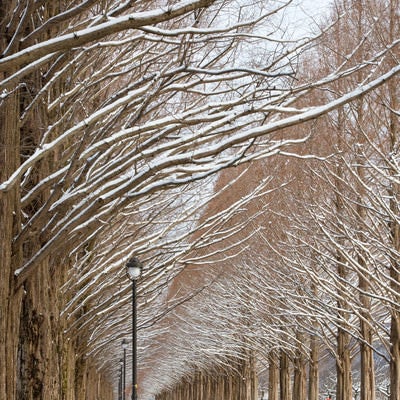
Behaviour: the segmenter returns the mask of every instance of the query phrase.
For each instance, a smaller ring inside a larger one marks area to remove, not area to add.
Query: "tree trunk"
[[[21,331],[19,343],[19,371],[20,377],[17,390],[18,398],[37,400],[46,399],[59,399],[61,391],[59,378],[60,374],[59,368],[61,364],[58,339],[58,326],[57,326],[59,311],[54,293],[55,288],[52,284],[47,265],[42,265],[34,279],[30,279],[24,286],[25,294],[23,301],[20,322]]]
[[[291,396],[290,391],[290,363],[289,358],[287,354],[284,350],[281,350],[280,357],[280,400],[290,400]]]
[[[371,302],[369,296],[364,294],[369,292],[370,288],[369,281],[362,272],[368,268],[362,253],[363,249],[360,249],[358,259],[358,284],[360,291],[359,299],[361,306],[360,329],[361,334],[360,349],[360,400],[375,400],[375,375],[373,353],[372,347],[373,343],[373,336],[371,326]],[[366,139],[364,135],[366,124],[364,120],[364,110],[366,106],[363,98],[359,98],[355,103],[355,120],[354,118],[355,129],[353,135],[356,142],[354,148],[356,171],[358,179],[356,181],[356,190],[357,196],[356,205],[356,227],[360,242],[363,243],[367,241],[365,236],[363,227],[366,221],[366,209],[364,205],[368,201],[365,191],[365,187],[357,181],[366,182],[366,165],[367,161],[360,148],[365,143]],[[363,37],[363,26],[366,10],[361,1],[354,1],[357,24],[357,39],[361,41]],[[361,62],[366,57],[362,46],[356,55],[357,62]],[[356,74],[358,83],[363,80],[363,72],[360,71]]]
[[[241,369],[240,367],[241,373],[239,377],[239,396],[241,400],[257,400],[257,390],[253,390],[257,385],[257,375],[255,370],[255,366],[254,357],[251,351],[247,351],[249,352],[245,352],[245,357],[240,361]]]
[[[307,392],[306,387],[307,377],[306,364],[306,360],[302,348],[299,348],[296,352],[296,356],[293,362],[294,369],[293,388],[293,398],[297,400],[306,400]],[[296,333],[297,343],[303,343],[305,339],[304,335],[300,333]],[[298,344],[299,347],[302,346]]]
[[[390,342],[391,343],[390,350],[391,354],[390,365],[390,400],[398,400],[400,397],[400,314],[393,310],[391,319]]]
[[[308,400],[318,400],[319,392],[319,344],[317,339],[314,335],[311,338],[310,350],[309,369],[308,376],[309,374],[308,395]]]
[[[319,347],[320,349],[319,341],[316,335],[311,335],[310,340],[310,347],[309,366],[308,377],[309,375],[308,392],[308,400],[318,400],[319,396],[319,354],[320,356]],[[316,284],[311,284],[311,289],[312,293],[316,296],[318,295],[318,290]],[[315,331],[317,331],[317,327],[315,325]],[[316,325],[315,323],[312,324]]]
[[[350,344],[350,339],[349,334],[339,327],[337,337],[337,377],[336,400],[352,400],[352,382],[351,367]]]
[[[276,352],[270,351],[268,359],[268,400],[278,400],[279,392],[279,361]]]
[[[373,339],[372,330],[368,322],[371,318],[369,312],[362,312],[362,317],[360,321],[361,336],[363,341],[360,344],[360,358],[361,362],[360,369],[361,377],[360,400],[375,400],[375,371],[372,345]],[[361,302],[364,310],[370,310],[370,300],[361,294]],[[365,286],[360,281],[359,286],[361,290],[366,290]]]
[[[390,346],[390,400],[398,400],[400,397],[400,312],[397,307],[393,307],[391,311]],[[390,231],[393,251],[390,269],[390,287],[397,295],[394,301],[400,304],[400,274],[399,272],[400,264],[398,260],[398,253],[400,250],[400,227],[396,219],[393,218],[390,222]],[[399,103],[398,98],[398,79],[394,79],[388,84],[389,92],[390,110],[389,123],[390,145],[389,151],[391,155],[399,155],[400,142],[398,132],[399,128],[398,117],[392,110],[398,110]],[[391,184],[389,195],[391,212],[395,216],[399,216],[400,189],[397,180],[397,171],[389,166],[390,170],[390,175],[394,178]],[[390,7],[389,30],[389,41],[398,36],[399,26],[399,19],[398,14],[399,4],[399,0],[390,0]],[[394,66],[398,60],[399,53],[397,49],[390,62]],[[389,161],[396,164],[398,159],[392,159],[389,155]]]
[[[347,295],[345,289],[337,287],[338,294],[337,298],[338,314],[339,323],[337,329],[337,344],[336,367],[337,380],[336,385],[336,400],[352,400],[352,382],[351,359],[350,335],[341,325],[345,325],[348,318],[348,305],[346,299]],[[338,263],[337,270],[338,275],[345,283],[347,276],[347,272],[345,264],[340,255],[337,256]],[[341,207],[339,206],[338,210],[340,214]],[[342,202],[339,199],[339,204]]]
[[[10,400],[16,399],[16,384],[17,355],[19,328],[19,313],[22,295],[22,289],[15,291],[14,284],[14,271],[20,265],[22,257],[21,249],[12,249],[13,239],[20,229],[19,189],[17,187],[6,193],[0,193],[0,333],[0,398]],[[0,111],[0,182],[6,181],[20,164],[20,139],[18,127],[19,113],[19,91],[12,87],[6,98],[2,99]],[[5,0],[0,3],[0,53],[2,53],[9,43],[12,33],[7,25],[8,17],[13,10],[14,2]],[[15,72],[11,70],[0,74],[0,78],[4,79]]]
[[[346,283],[337,287],[337,310],[338,315],[337,340],[336,369],[337,380],[336,385],[336,400],[352,400],[352,386],[351,363],[350,334],[341,326],[346,326],[349,316],[347,300],[348,296]],[[343,166],[338,163],[335,173],[335,209],[338,221],[342,221],[345,217],[345,211],[344,200],[346,193],[343,181],[345,181]],[[341,136],[346,130],[346,118],[342,109],[338,110],[338,120],[337,124],[338,134],[338,149],[345,149],[345,138]],[[348,272],[345,261],[340,253],[340,250],[336,250],[337,269],[337,274],[342,282],[347,282],[348,278]],[[339,249],[343,248],[342,239],[339,239]]]

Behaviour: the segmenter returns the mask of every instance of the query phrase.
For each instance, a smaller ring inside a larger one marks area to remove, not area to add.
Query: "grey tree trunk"
[[[290,360],[288,354],[283,350],[281,350],[280,355],[280,400],[290,400],[291,398],[290,383]]]
[[[277,355],[275,351],[270,351],[268,359],[268,369],[269,373],[268,378],[268,400],[278,400],[279,396],[279,360]]]

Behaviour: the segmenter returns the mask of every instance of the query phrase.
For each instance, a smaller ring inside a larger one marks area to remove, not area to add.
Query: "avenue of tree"
[[[124,270],[128,258],[137,256],[145,267],[138,283],[139,400],[318,400],[330,392],[335,400],[400,400],[400,174],[399,139],[400,5],[398,0],[334,0],[323,17],[302,33],[291,31],[295,1],[221,0],[146,1],[86,0],[2,0],[0,10],[0,399],[117,400],[122,340],[131,338],[131,285]],[[130,355],[128,351],[127,393],[130,397]]]

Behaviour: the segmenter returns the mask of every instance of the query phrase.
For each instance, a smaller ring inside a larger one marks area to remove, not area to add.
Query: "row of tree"
[[[294,396],[304,396],[305,363],[311,359],[314,371],[309,400],[316,399],[318,391],[317,362],[326,349],[337,358],[337,398],[343,400],[351,399],[351,362],[356,343],[370,383],[362,383],[364,400],[375,394],[373,356],[380,353],[390,365],[390,400],[400,397],[398,286],[398,174],[397,141],[398,1],[341,1],[313,37],[291,38],[287,17],[293,2],[195,0],[165,1],[65,0],[54,2],[4,0],[0,6],[0,397],[11,399],[111,399],[116,396],[122,340],[131,337],[131,290],[123,266],[134,253],[146,267],[139,282],[140,396],[168,399],[190,394],[201,400],[215,392],[227,397],[255,398],[256,377],[268,368],[270,400],[278,394],[276,359],[280,359],[280,392],[283,400],[290,398],[290,361],[295,365]]]
[[[291,156],[253,162],[246,171],[230,170],[222,174],[215,190],[232,183],[209,207],[210,214],[226,209],[226,204],[240,204],[219,232],[224,238],[190,259],[195,265],[183,282],[190,290],[200,283],[192,278],[205,270],[215,270],[205,294],[178,311],[180,322],[172,331],[169,346],[174,349],[166,364],[175,365],[184,377],[181,381],[175,373],[164,370],[165,384],[172,389],[159,399],[176,399],[187,390],[183,398],[206,399],[207,395],[192,391],[193,382],[184,375],[197,359],[197,366],[204,375],[203,388],[210,379],[216,385],[223,378],[222,389],[241,372],[228,358],[238,357],[258,372],[259,393],[249,392],[240,399],[267,398],[271,400],[305,399],[316,400],[329,393],[339,400],[397,399],[400,395],[399,320],[399,200],[398,179],[399,113],[397,80],[393,80],[385,86],[333,112],[328,116],[289,131],[292,137],[311,136],[307,143],[293,147]],[[395,2],[364,2],[342,1],[334,4],[327,24],[336,21],[332,29],[321,38],[313,50],[314,56],[303,60],[300,79],[309,82],[333,69],[356,66],[398,35],[399,4]],[[368,79],[373,69],[368,69],[334,82],[323,90],[312,91],[295,103],[295,107],[305,107],[337,97]],[[398,64],[399,52],[394,48],[382,63],[373,63],[374,73],[385,65]],[[256,184],[269,178],[268,187],[260,197]],[[250,202],[245,201],[252,189],[254,194]],[[383,14],[387,24],[378,23]],[[275,138],[282,139],[287,131]],[[243,386],[247,375],[242,374]]]

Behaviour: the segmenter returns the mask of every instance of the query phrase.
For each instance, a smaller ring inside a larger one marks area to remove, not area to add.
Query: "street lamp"
[[[128,261],[126,265],[127,273],[129,277],[132,282],[132,400],[137,400],[137,312],[136,289],[136,282],[142,273],[143,265],[135,256]]]
[[[123,368],[122,387],[122,397],[121,395],[122,400],[125,400],[126,386],[126,350],[128,346],[128,341],[125,339],[122,340],[123,356]]]
[[[122,400],[122,394],[123,370],[123,360],[121,359],[119,360],[120,366],[119,382],[118,387],[118,400]]]

